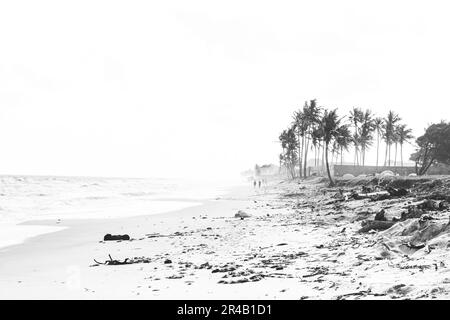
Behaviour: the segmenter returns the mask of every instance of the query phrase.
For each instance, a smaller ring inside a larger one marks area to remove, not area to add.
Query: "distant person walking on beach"
[[[254,188],[256,188],[256,180],[254,180],[253,183]]]
[[[258,187],[261,188],[261,180],[259,180],[258,183]]]

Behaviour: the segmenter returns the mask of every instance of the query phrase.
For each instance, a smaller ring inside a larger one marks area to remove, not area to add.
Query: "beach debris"
[[[366,233],[372,230],[379,231],[386,230],[392,227],[396,222],[397,221],[379,221],[373,220],[367,221],[367,220],[362,222],[362,228],[358,230],[358,233]]]
[[[395,285],[388,289],[387,289],[385,293],[392,296],[393,295],[397,296],[395,295],[403,296],[407,294],[412,291],[412,287],[404,284],[397,284],[399,285]]]
[[[104,237],[104,241],[117,241],[126,240],[130,240],[130,236],[128,234],[122,235],[118,235],[106,234]]]
[[[406,212],[402,212],[401,217],[399,220],[402,221],[409,219],[420,218],[428,212],[426,211],[442,211],[448,208],[447,202],[443,201],[439,201],[430,199],[426,199],[414,204],[409,205]],[[432,217],[428,216],[424,219],[432,219]]]
[[[218,273],[231,272],[236,270],[238,268],[234,265],[222,265],[224,266],[215,269],[210,272],[214,273]]]
[[[294,197],[304,197],[305,195],[305,193],[301,192],[294,192],[290,193],[287,193],[283,195],[283,196],[287,198]]]
[[[400,221],[403,221],[409,219],[420,218],[425,212],[425,211],[415,206],[409,206],[407,212],[402,212],[401,216]]]
[[[417,204],[416,203],[417,208],[426,210],[437,211],[441,211],[447,209],[448,209],[448,203],[445,201],[436,200],[430,199],[426,199],[421,202]]]
[[[409,192],[407,189],[403,188],[395,188],[390,186],[386,188],[391,197],[401,197],[405,196],[409,194]]]
[[[383,208],[382,210],[378,212],[375,216],[374,220],[377,221],[387,221],[387,218],[385,216],[385,211]]]
[[[147,263],[151,262],[151,259],[146,257],[142,257],[128,258],[122,261],[113,259],[109,253],[109,259],[104,262],[100,262],[95,259],[93,260],[96,264],[91,266],[106,265],[122,265],[140,263]]]
[[[370,210],[359,211],[361,212],[356,212],[357,215],[351,219],[351,222],[366,220],[372,215],[376,213],[374,212],[369,209]]]
[[[315,267],[309,267],[308,269],[312,271],[311,273],[304,275],[303,274],[303,278],[312,277],[319,275],[323,275],[328,274],[329,269],[327,268],[329,267],[322,266],[319,266]]]
[[[240,219],[251,217],[251,215],[241,210],[240,210],[235,214],[235,218],[242,218]]]
[[[194,268],[198,269],[210,269],[213,267],[207,262],[205,263],[204,263],[197,267]]]
[[[371,294],[371,290],[369,288],[368,290],[364,290],[356,292],[346,293],[347,294],[342,294],[336,297],[336,300],[345,300],[346,297],[359,296],[366,296]]]
[[[172,260],[168,259],[167,258],[164,262],[164,264],[172,264]]]
[[[408,248],[413,249],[420,249],[425,247],[426,245],[426,243],[420,243],[416,244],[414,243],[408,242],[405,244]]]

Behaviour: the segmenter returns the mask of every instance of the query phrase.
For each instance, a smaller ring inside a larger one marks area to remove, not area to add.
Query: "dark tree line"
[[[417,145],[417,151],[411,155],[411,160],[415,161],[416,171],[418,175],[426,174],[429,168],[434,164],[440,163],[450,165],[450,123],[442,121],[442,122],[435,124],[431,124],[425,131],[424,135],[418,137],[416,141]]]

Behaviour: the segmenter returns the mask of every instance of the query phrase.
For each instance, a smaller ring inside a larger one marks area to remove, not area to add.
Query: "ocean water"
[[[14,176],[0,176],[0,248],[22,242],[28,238],[41,234],[60,230],[64,227],[54,226],[55,221],[67,219],[98,219],[117,218],[131,216],[157,214],[199,205],[205,200],[215,198],[226,193],[230,187],[230,183],[213,183],[184,180],[156,179],[110,178],[74,177],[15,176]],[[51,220],[53,226],[20,225],[20,223],[32,220]]]

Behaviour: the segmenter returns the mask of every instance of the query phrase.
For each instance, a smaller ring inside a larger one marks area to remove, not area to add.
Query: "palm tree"
[[[340,126],[337,130],[338,131],[338,135],[335,141],[339,151],[340,155],[340,163],[342,166],[343,162],[343,154],[344,150],[347,151],[349,147],[352,142],[352,136],[349,127],[349,125],[345,124]]]
[[[294,120],[295,130],[297,134],[298,150],[299,175],[300,179],[302,176],[302,151],[304,147],[304,139],[303,139],[305,132],[305,118],[303,112],[300,110],[294,113]]]
[[[393,140],[392,138],[395,147],[394,164],[394,166],[397,166],[397,155],[399,139],[398,131],[399,127],[400,126],[396,125],[394,126],[393,135]]]
[[[380,117],[376,117],[373,122],[375,129],[377,133],[377,156],[376,165],[378,168],[379,158],[379,147],[380,135],[382,132],[383,128],[382,123],[383,125],[383,119]]]
[[[330,181],[330,186],[334,186],[334,181],[331,175],[329,164],[328,156],[329,146],[332,142],[338,138],[339,134],[340,120],[337,115],[337,110],[335,109],[330,111],[326,110],[323,115],[321,122],[321,126],[323,131],[323,139],[325,146],[325,156],[326,166],[328,177]]]
[[[318,157],[318,153],[320,149],[321,141],[322,138],[321,135],[320,127],[317,127],[313,129],[311,135],[312,141],[312,145],[314,149],[314,165],[317,166],[318,166],[318,160],[317,162]]]
[[[403,146],[404,142],[406,142],[414,138],[414,137],[412,134],[412,130],[409,128],[404,124],[398,126],[397,131],[398,138],[398,142],[400,146],[401,165],[403,168]]]
[[[297,140],[294,126],[292,126],[281,133],[279,137],[283,151],[282,157],[280,157],[280,161],[282,159],[287,170],[291,177],[291,178],[295,178],[295,165],[297,161]]]
[[[359,108],[354,107],[350,112],[350,121],[352,122],[354,129],[353,138],[353,142],[355,150],[354,162],[355,166],[357,163],[359,166],[359,161],[358,157],[359,147],[360,138],[359,133],[359,125],[362,121],[363,117],[363,113],[361,109]]]
[[[320,113],[320,108],[318,107],[315,99],[310,100],[310,105],[306,101],[303,108],[303,112],[305,124],[305,132],[304,137],[305,141],[304,146],[304,156],[303,173],[306,178],[307,161],[308,151],[310,146],[309,145],[310,140],[312,140],[312,133],[315,127],[319,121]]]
[[[394,141],[395,136],[394,132],[396,123],[400,121],[401,119],[398,114],[392,111],[389,111],[387,116],[384,120],[384,125],[383,127],[384,131],[384,135],[383,137],[386,143],[385,164],[386,167],[386,162],[390,167],[391,157],[391,146]]]
[[[361,147],[361,162],[364,167],[365,163],[365,157],[366,151],[372,144],[372,142],[373,138],[372,133],[375,129],[374,123],[372,117],[371,111],[367,109],[362,115],[361,122],[359,137],[359,144]]]

